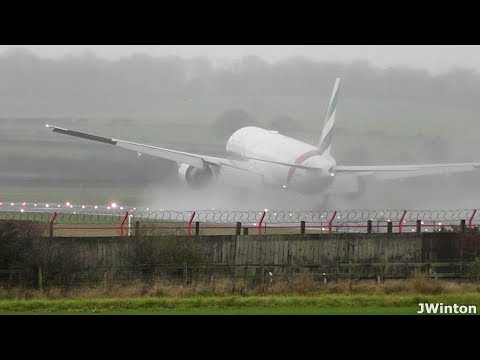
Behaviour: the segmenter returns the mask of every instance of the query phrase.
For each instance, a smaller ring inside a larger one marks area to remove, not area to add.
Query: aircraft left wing
[[[199,168],[203,168],[208,165],[217,166],[223,166],[231,169],[242,170],[260,176],[264,175],[252,171],[249,160],[262,161],[290,167],[307,168],[306,166],[296,164],[273,162],[267,160],[255,159],[246,159],[234,160],[230,159],[197,154],[179,151],[155,146],[117,139],[100,136],[54,126],[47,124],[46,127],[51,129],[57,133],[89,140],[115,146],[136,152],[139,154],[146,154]]]

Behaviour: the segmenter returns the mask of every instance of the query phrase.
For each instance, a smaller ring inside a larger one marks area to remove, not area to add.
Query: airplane
[[[331,154],[337,104],[339,96],[340,78],[336,78],[322,131],[316,146],[285,136],[276,131],[250,126],[242,128],[233,133],[226,143],[227,157],[217,157],[185,152],[75,131],[47,124],[46,127],[58,133],[115,146],[136,152],[140,155],[146,154],[176,162],[178,166],[178,174],[190,188],[198,190],[223,184],[245,188],[264,186],[274,189],[281,189],[306,194],[318,194],[326,199],[332,194],[351,196],[357,196],[365,191],[366,183],[374,178],[380,180],[401,179],[426,175],[447,174],[476,170],[480,167],[480,162],[440,164],[364,166],[348,166],[338,165]]]

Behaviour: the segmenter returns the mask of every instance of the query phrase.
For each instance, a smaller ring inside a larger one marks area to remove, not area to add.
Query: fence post
[[[187,235],[190,236],[191,236],[191,229],[193,220],[196,214],[195,210],[193,213],[192,211],[192,213],[187,226]]]
[[[140,234],[140,222],[138,221],[136,221],[135,226],[135,236],[138,238]]]
[[[236,230],[235,234],[238,236],[239,235],[241,235],[241,222],[237,222],[236,225]]]
[[[195,224],[195,235],[198,236],[200,235],[200,223],[198,220]]]
[[[301,229],[301,234],[304,235],[305,235],[306,222],[305,221],[301,221],[300,227]]]
[[[332,233],[333,222],[337,213],[337,211],[335,210],[330,220],[329,221],[328,228],[329,226],[329,233]]]
[[[188,282],[188,267],[187,263],[184,263],[184,284],[186,285]]]
[[[52,238],[53,238],[54,234],[54,222],[57,217],[57,212],[54,212],[51,219],[49,223],[49,237]]]
[[[120,236],[123,237],[124,235],[124,230],[125,222],[127,221],[129,214],[130,213],[126,212],[124,218],[123,218],[121,223],[120,226]]]
[[[367,225],[367,233],[370,234],[372,233],[372,220],[368,220]]]
[[[462,233],[463,232],[467,231],[466,230],[466,220],[464,219],[462,219],[460,225]]]
[[[406,215],[407,211],[408,210],[404,210],[404,211],[398,224],[398,232],[401,233],[402,233],[402,231],[403,221]]]
[[[472,226],[473,218],[474,218],[477,211],[478,210],[474,209],[472,214],[469,220],[468,227],[470,230]]]
[[[264,219],[266,215],[266,211],[263,211],[263,212],[259,221],[258,226],[258,234],[261,235],[262,233],[262,224]]]
[[[42,268],[40,265],[38,268],[38,286],[40,291],[43,291],[43,273]]]
[[[243,229],[243,233],[244,235],[248,235],[249,233],[249,228],[248,227],[244,227]]]
[[[393,228],[392,224],[393,225],[392,221],[388,221],[387,224],[387,233],[392,233]]]
[[[421,228],[422,222],[421,220],[417,220],[416,223],[416,233],[419,234],[421,233]]]

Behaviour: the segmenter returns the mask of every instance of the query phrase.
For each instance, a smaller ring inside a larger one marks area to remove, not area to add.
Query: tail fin
[[[334,125],[336,112],[336,108],[338,97],[340,81],[340,78],[336,78],[335,84],[329,104],[327,114],[324,125],[319,142],[318,146],[321,154],[326,152],[330,152],[334,129]]]

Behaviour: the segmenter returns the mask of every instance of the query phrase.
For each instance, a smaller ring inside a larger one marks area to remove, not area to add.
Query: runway
[[[93,213],[98,214],[102,213],[107,214],[117,214],[122,211],[127,212],[147,212],[151,210],[149,207],[132,207],[114,203],[97,205],[85,204],[77,204],[68,202],[64,203],[59,203],[39,202],[35,203],[31,202],[0,202],[0,212],[40,213],[52,213],[57,212],[74,214],[79,213]]]

